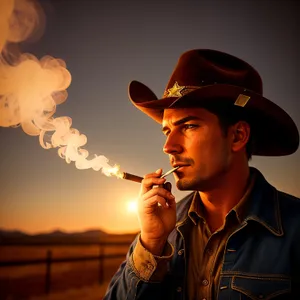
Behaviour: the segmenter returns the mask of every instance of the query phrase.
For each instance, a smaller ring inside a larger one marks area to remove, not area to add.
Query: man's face
[[[162,124],[163,128],[163,132],[166,136],[166,141],[163,149],[165,153],[169,155],[170,161],[173,166],[181,166],[174,174],[178,190],[190,190],[207,191],[216,188],[222,180],[222,178],[230,168],[232,157],[230,137],[225,137],[220,126],[219,121],[217,116],[202,108],[178,108],[165,110]]]

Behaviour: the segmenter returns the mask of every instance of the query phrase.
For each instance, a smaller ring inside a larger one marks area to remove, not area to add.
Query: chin
[[[177,189],[183,191],[187,190],[198,191],[206,191],[210,190],[213,186],[213,182],[211,180],[202,178],[203,179],[197,178],[189,179],[185,177],[181,178],[176,181],[176,185]]]
[[[197,190],[196,186],[198,186],[195,183],[186,179],[179,179],[176,183],[176,185],[177,189],[182,191],[187,190]]]

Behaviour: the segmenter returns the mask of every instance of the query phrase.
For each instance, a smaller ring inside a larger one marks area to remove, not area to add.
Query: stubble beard
[[[206,192],[204,191],[209,191],[217,187],[222,180],[223,180],[224,176],[228,171],[229,166],[228,165],[224,165],[221,169],[216,172],[216,173],[206,177],[201,176],[201,174],[199,173],[191,179],[183,177],[178,179],[176,183],[176,188],[177,186],[178,190],[185,191],[189,191],[187,190]]]

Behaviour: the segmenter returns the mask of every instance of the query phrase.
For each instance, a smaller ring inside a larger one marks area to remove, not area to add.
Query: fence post
[[[52,252],[51,250],[47,250],[46,263],[46,270],[45,287],[45,293],[48,294],[50,293],[51,277],[51,270],[52,256]]]
[[[102,284],[104,281],[104,245],[100,244],[99,245],[99,284]]]

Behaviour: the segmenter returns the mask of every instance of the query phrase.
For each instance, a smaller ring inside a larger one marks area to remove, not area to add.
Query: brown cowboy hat
[[[200,49],[188,51],[182,54],[168,83],[162,98],[158,99],[154,93],[145,85],[137,81],[132,81],[129,86],[129,98],[136,107],[156,121],[161,123],[164,109],[180,107],[196,107],[217,106],[222,107],[226,102],[226,108],[225,113],[228,113],[228,108],[234,110],[240,111],[243,115],[247,115],[251,128],[254,144],[253,155],[275,156],[288,155],[293,153],[297,150],[299,143],[299,134],[296,125],[288,114],[282,109],[274,103],[262,96],[262,81],[260,76],[254,68],[244,61],[231,55],[216,50]]]

